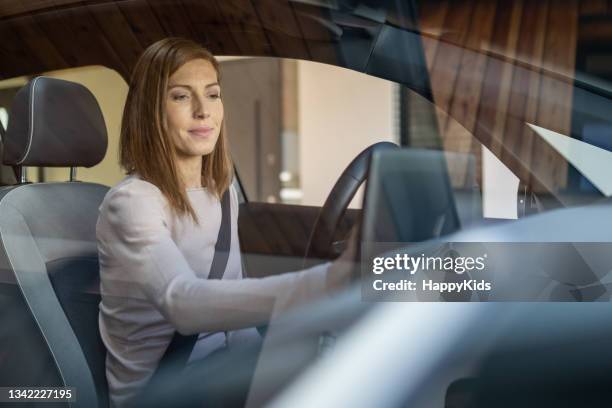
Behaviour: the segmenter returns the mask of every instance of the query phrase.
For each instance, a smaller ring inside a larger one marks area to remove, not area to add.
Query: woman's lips
[[[207,137],[211,134],[214,129],[210,127],[199,127],[195,128],[189,129],[189,133],[195,136],[200,137]]]

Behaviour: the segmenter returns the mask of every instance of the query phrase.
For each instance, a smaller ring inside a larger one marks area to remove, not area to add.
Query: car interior
[[[26,333],[31,342],[36,342],[39,350],[48,348],[48,372],[34,381],[49,384],[71,384],[79,390],[79,399],[75,406],[108,406],[108,398],[104,367],[105,349],[100,337],[97,321],[100,296],[95,226],[99,207],[109,187],[77,180],[76,167],[92,167],[104,157],[107,145],[106,127],[99,106],[91,92],[79,84],[53,78],[36,77],[18,92],[13,103],[11,121],[4,139],[4,165],[16,167],[23,178],[24,167],[70,167],[70,180],[57,183],[20,183],[3,188],[0,200],[2,215],[0,223],[2,247],[2,288],[11,290],[2,298],[16,320],[31,313],[31,325]],[[370,154],[396,148],[395,144],[383,142],[371,146],[354,159],[336,183],[315,224],[310,242],[326,243],[308,251],[320,258],[330,257],[338,227],[346,207],[367,175]],[[31,346],[20,345],[20,338],[13,337],[5,344],[13,350],[13,358],[28,360],[28,355],[40,365],[44,361],[38,353],[31,354]],[[27,368],[21,373],[12,373],[1,381],[15,384],[34,383]]]
[[[526,126],[531,122],[580,143],[609,151],[609,115],[612,73],[606,70],[609,30],[602,30],[612,17],[609,1],[566,2],[564,8],[550,2],[284,1],[53,0],[27,3],[10,0],[0,10],[0,77],[27,77],[27,84],[14,95],[7,129],[0,125],[3,164],[0,172],[0,386],[74,386],[79,392],[73,407],[109,407],[104,366],[105,351],[98,330],[99,277],[95,231],[98,209],[109,186],[80,180],[76,168],[99,166],[108,149],[107,125],[96,97],[82,84],[37,74],[92,65],[108,66],[125,79],[145,46],[167,36],[183,36],[206,44],[216,56],[283,57],[329,64],[398,83],[397,99],[414,111],[401,114],[399,143],[377,142],[360,151],[339,176],[321,206],[249,200],[245,180],[252,175],[238,169],[235,182],[241,197],[238,223],[244,268],[250,278],[297,270],[339,257],[353,230],[362,244],[385,243],[374,254],[400,250],[411,255],[443,250],[459,251],[479,242],[500,259],[495,276],[499,287],[484,297],[471,292],[464,296],[383,296],[367,303],[357,267],[354,285],[335,296],[294,311],[269,325],[262,349],[243,348],[202,368],[201,377],[181,384],[185,402],[206,394],[214,401],[230,404],[239,392],[248,392],[248,406],[296,406],[340,400],[351,406],[444,406],[450,408],[502,406],[606,406],[609,398],[609,312],[612,254],[612,210],[609,195],[596,187],[564,150]],[[517,217],[487,217],[483,170],[487,153],[517,179],[510,206]],[[60,167],[67,172],[64,182],[30,182],[27,171]],[[178,401],[161,389],[148,406],[167,406]],[[348,208],[360,186],[366,183],[362,209]],[[381,364],[365,351],[375,339]],[[257,360],[254,377],[238,369]],[[577,301],[603,302],[578,309]]]
[[[95,227],[98,207],[109,187],[79,181],[71,171],[72,179],[63,183],[28,183],[2,188],[0,201],[3,289],[12,281],[21,293],[24,304],[18,305],[19,296],[12,296],[14,310],[22,307],[21,315],[32,313],[31,341],[38,336],[40,348],[48,347],[50,360],[57,371],[49,369],[47,375],[39,380],[48,383],[55,375],[54,384],[74,384],[79,390],[79,406],[107,406],[104,367],[104,347],[99,337],[97,322],[99,289]],[[378,241],[426,241],[452,234],[445,239],[455,242],[469,241],[474,235],[487,242],[523,241],[527,235],[534,241],[550,242],[552,236],[558,241],[598,241],[606,238],[610,229],[602,220],[609,220],[610,207],[604,203],[596,207],[563,209],[513,222],[456,232],[460,222],[447,175],[443,153],[427,151],[399,150],[394,145],[382,144],[372,148],[375,152],[370,164],[364,159],[365,153],[358,157],[342,176],[348,178],[354,193],[359,183],[369,173],[361,237]],[[98,104],[90,92],[79,84],[38,76],[18,93],[14,103],[13,118],[4,139],[4,164],[12,166],[38,166],[87,167],[95,165],[104,155],[106,147],[106,130]],[[313,320],[319,334],[313,338],[320,340],[322,327],[329,328],[332,321],[338,329],[338,319],[351,321],[364,312],[363,306],[356,307],[354,297],[333,314],[328,307],[320,308],[327,317],[327,321]],[[312,351],[312,327],[299,318],[301,328],[293,334]],[[593,278],[572,283],[588,287],[592,292],[596,283],[600,285],[599,297],[608,292],[599,282],[601,270]],[[415,194],[422,198],[422,206],[406,211],[402,204]],[[17,344],[13,344],[14,356],[30,351]],[[337,219],[328,215],[326,227],[336,225]],[[13,373],[12,381],[32,381],[28,377],[20,378]],[[403,190],[405,179],[413,180],[409,190]],[[590,222],[597,224],[586,230],[582,226]],[[580,224],[573,227],[567,225],[573,220]],[[577,236],[578,231],[588,231],[587,235]],[[71,119],[57,121],[58,116]],[[40,354],[34,357],[40,365]],[[558,279],[566,287],[569,282]],[[287,348],[286,334],[282,341]],[[337,199],[334,204],[348,201]],[[404,236],[419,232],[419,236]],[[282,346],[274,352],[284,352]]]

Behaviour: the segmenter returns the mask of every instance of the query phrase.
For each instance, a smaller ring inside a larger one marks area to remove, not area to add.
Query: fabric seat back
[[[0,268],[3,274],[12,274],[47,344],[65,386],[76,388],[78,395],[72,406],[93,407],[107,407],[108,403],[105,373],[105,348],[101,341],[98,327],[99,273],[95,230],[99,206],[109,188],[99,184],[80,182],[53,183],[22,184],[0,190]],[[5,139],[4,164],[15,166],[91,167],[101,161],[106,151],[107,141],[106,127],[99,107],[93,95],[81,85],[58,79],[39,77],[33,80],[18,93],[13,104],[11,121]]]

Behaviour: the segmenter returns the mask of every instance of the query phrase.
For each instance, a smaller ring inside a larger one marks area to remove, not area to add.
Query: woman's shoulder
[[[100,208],[101,211],[112,210],[119,211],[125,208],[130,207],[141,210],[146,212],[150,209],[161,209],[167,204],[163,194],[158,187],[151,183],[142,179],[137,175],[128,175],[122,180],[110,189],[105,196]]]
[[[160,190],[153,184],[132,175],[125,178],[109,190],[99,208],[99,214],[96,229],[97,237],[102,240],[106,240],[110,242],[118,237],[133,239],[139,239],[143,237],[151,238],[163,231],[170,218],[167,202]]]
[[[127,175],[127,176],[109,190],[109,195],[120,191],[123,192],[139,195],[139,194],[146,195],[162,195],[162,194],[159,188],[153,184],[143,179],[136,174]]]

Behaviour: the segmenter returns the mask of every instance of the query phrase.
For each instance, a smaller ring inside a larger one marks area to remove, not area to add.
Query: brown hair
[[[119,161],[128,174],[137,173],[145,180],[157,186],[167,199],[173,211],[178,215],[188,214],[198,223],[197,217],[189,201],[176,164],[176,152],[166,128],[165,104],[169,77],[184,64],[195,59],[204,59],[211,63],[217,74],[218,81],[221,81],[218,62],[210,52],[196,42],[180,38],[167,38],[156,42],[147,48],[136,63],[131,76],[127,98],[124,109],[121,127]],[[233,167],[230,156],[224,120],[214,149],[210,154],[203,156],[202,171],[202,184],[219,197],[229,188],[233,175]]]

